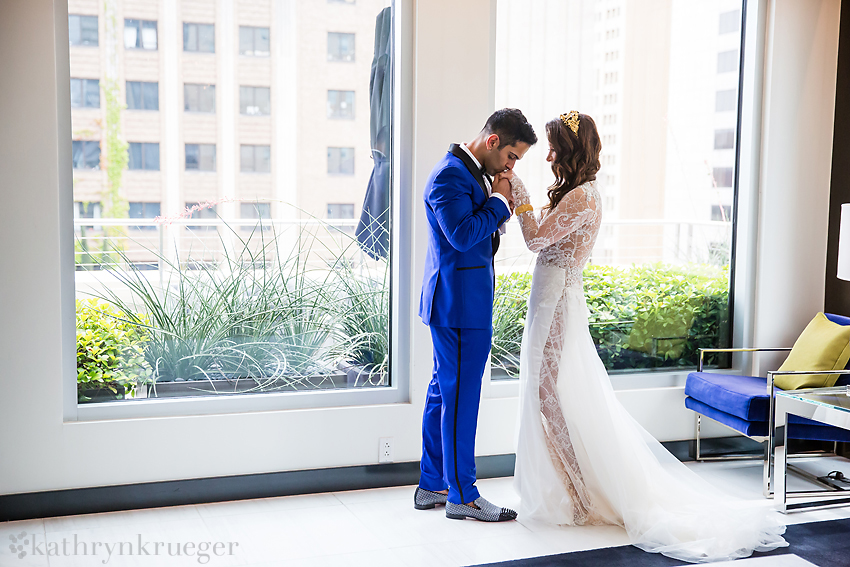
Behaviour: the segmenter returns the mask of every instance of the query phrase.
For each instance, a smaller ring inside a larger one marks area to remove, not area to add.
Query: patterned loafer
[[[506,508],[499,508],[483,498],[484,497],[480,497],[473,502],[478,508],[465,504],[455,504],[448,501],[446,505],[446,517],[452,519],[457,519],[462,520],[466,518],[471,518],[487,522],[497,522],[515,520],[518,514],[514,511]]]
[[[417,487],[414,497],[414,507],[418,510],[433,509],[437,505],[445,505],[447,501],[447,495],[437,492],[430,491]]]

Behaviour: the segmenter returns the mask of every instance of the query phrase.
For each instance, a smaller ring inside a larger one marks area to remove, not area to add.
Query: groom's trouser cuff
[[[420,485],[423,489],[437,491],[449,488],[448,501],[458,504],[471,502],[480,496],[475,486],[476,474],[474,455],[475,439],[483,373],[490,350],[492,335],[491,329],[464,329],[430,326],[434,347],[434,376],[429,386],[423,420],[423,452]]]

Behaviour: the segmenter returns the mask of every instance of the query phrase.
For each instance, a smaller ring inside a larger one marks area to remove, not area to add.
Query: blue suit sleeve
[[[425,198],[426,204],[431,208],[442,231],[451,245],[459,251],[464,252],[483,240],[490,237],[510,216],[510,211],[500,198],[490,197],[481,209],[475,209],[473,198],[466,189],[469,185],[468,181],[463,179],[461,172],[454,168],[446,168],[437,175],[432,183],[431,189]],[[473,190],[481,190],[476,186]]]

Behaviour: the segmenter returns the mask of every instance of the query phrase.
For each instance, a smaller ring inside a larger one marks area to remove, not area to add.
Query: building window
[[[161,215],[161,204],[158,202],[129,202],[129,218],[134,219],[153,219]],[[149,226],[136,226],[135,228],[142,230],[156,230],[156,226],[151,225]]]
[[[270,41],[269,28],[265,27],[241,26],[239,28],[240,54],[245,56],[266,57],[270,55]]]
[[[713,168],[712,175],[714,182],[717,187],[732,187],[733,183],[733,168],[729,167],[722,167],[720,168]]]
[[[720,14],[719,19],[719,35],[738,32],[740,26],[741,16],[739,10],[725,12]]]
[[[735,140],[735,130],[730,129],[715,130],[714,149],[729,149],[734,148]]]
[[[341,62],[353,62],[355,59],[355,33],[344,33],[328,32],[327,39],[327,57],[328,61]]]
[[[271,218],[271,203],[255,202],[249,203],[240,203],[240,217],[243,219],[255,219],[257,220],[262,219],[267,220]]]
[[[70,45],[75,46],[98,46],[98,16],[69,15],[69,35]]]
[[[100,92],[98,79],[85,79],[71,78],[71,106],[74,108],[100,108]]]
[[[737,91],[733,89],[731,90],[717,91],[716,96],[716,111],[720,112],[729,111],[735,111],[737,104]]]
[[[86,219],[89,218],[101,218],[101,207],[100,202],[78,202],[80,201],[74,203],[74,218]]]
[[[270,172],[270,146],[266,145],[241,145],[241,172],[262,173],[266,173]]]
[[[718,221],[729,222],[732,220],[731,211],[731,205],[712,205],[711,212],[711,221]]]
[[[216,109],[215,100],[215,85],[193,84],[184,84],[184,107],[185,111],[192,112],[215,113]]]
[[[327,206],[327,219],[354,219],[354,204],[347,204],[329,203]]]
[[[328,159],[328,174],[354,175],[354,148],[338,147],[329,147],[327,151]]]
[[[183,23],[183,35],[184,51],[189,52],[198,52],[215,53],[215,41],[214,24],[209,24]]]
[[[199,220],[214,220],[218,218],[216,211],[216,205],[209,206],[209,205],[200,206],[200,203],[196,202],[185,202],[186,209],[192,209],[197,206],[200,210],[192,210],[189,218]],[[217,227],[213,225],[196,225],[185,227],[190,230],[217,230]]]
[[[331,119],[344,119],[353,120],[355,117],[355,110],[354,105],[355,91],[328,90],[327,101],[327,117]]]
[[[100,141],[72,140],[72,160],[74,169],[100,169]]]
[[[126,49],[134,49],[157,50],[157,21],[129,19],[125,19],[124,38],[124,44]]]
[[[216,148],[215,144],[185,144],[185,169],[188,171],[216,171]]]
[[[129,161],[128,168],[132,170],[160,170],[159,147],[159,143],[145,143],[131,142],[129,145]]]
[[[158,82],[151,82],[126,81],[126,96],[127,108],[133,110],[159,110],[158,101]]]
[[[717,72],[720,73],[733,72],[737,71],[739,58],[737,49],[718,53]]]
[[[244,115],[254,116],[270,114],[270,87],[262,87],[240,86],[240,113]]]

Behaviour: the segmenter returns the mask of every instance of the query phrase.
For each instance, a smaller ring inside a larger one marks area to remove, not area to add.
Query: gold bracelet
[[[521,214],[525,212],[529,212],[533,211],[533,206],[529,204],[525,204],[517,207],[514,210],[514,214],[517,215]]]

